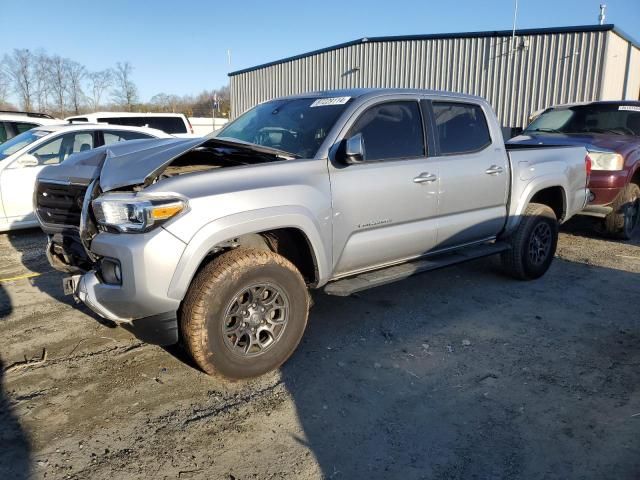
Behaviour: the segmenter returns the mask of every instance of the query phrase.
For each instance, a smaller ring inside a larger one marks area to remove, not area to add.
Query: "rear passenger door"
[[[470,102],[434,99],[430,104],[432,125],[436,146],[440,185],[438,213],[439,218],[437,248],[447,248],[490,238],[498,234],[504,225],[507,212],[506,208],[509,180],[509,173],[504,145],[501,138],[493,140],[486,114],[481,105]]]
[[[365,157],[362,163],[344,164],[337,155],[329,164],[333,206],[334,268],[337,277],[419,256],[432,248],[435,244],[437,228],[437,173],[427,157],[422,116],[418,99],[386,101],[371,105],[356,113],[354,122],[340,142],[360,133],[363,138]]]

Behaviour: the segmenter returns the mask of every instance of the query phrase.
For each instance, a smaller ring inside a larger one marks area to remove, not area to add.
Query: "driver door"
[[[437,235],[438,177],[437,166],[427,158],[421,109],[417,99],[408,100],[405,95],[402,100],[387,101],[370,106],[360,114],[345,139],[361,133],[364,145],[364,162],[352,164],[341,164],[337,161],[329,166],[333,203],[334,271],[339,277],[421,256],[435,246]]]
[[[0,191],[6,216],[9,223],[35,220],[33,209],[33,197],[36,179],[40,171],[46,166],[59,164],[72,154],[93,148],[94,144],[93,132],[82,131],[60,135],[32,149],[15,160],[0,174]]]

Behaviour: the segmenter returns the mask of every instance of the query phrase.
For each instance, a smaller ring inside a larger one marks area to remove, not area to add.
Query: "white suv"
[[[38,223],[33,211],[33,194],[37,175],[46,166],[59,164],[65,161],[71,154],[122,141],[155,138],[174,138],[173,136],[159,130],[139,127],[126,127],[117,125],[77,124],[59,124],[37,127],[22,133],[0,145],[0,232],[16,229],[37,226]]]
[[[124,112],[98,112],[90,114],[72,116],[65,119],[66,121],[79,122],[106,123],[111,124],[154,128],[165,132],[177,137],[189,138],[194,137],[194,131],[188,119],[184,114],[174,113],[146,113]]]
[[[38,126],[61,123],[62,121],[44,113],[26,112],[8,111],[0,110],[0,144],[26,131]]]

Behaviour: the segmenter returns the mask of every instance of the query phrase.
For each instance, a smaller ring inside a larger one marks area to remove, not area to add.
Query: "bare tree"
[[[34,62],[33,54],[27,49],[14,49],[13,53],[9,55],[5,55],[4,62],[12,84],[13,89],[18,96],[23,109],[27,110],[31,110],[35,93]]]
[[[178,96],[179,95],[171,94],[160,93],[155,95],[151,98],[150,102],[154,108],[152,109],[162,112],[168,112],[175,113],[182,109],[185,99]]]
[[[64,117],[66,110],[66,100],[68,77],[68,60],[57,55],[55,55],[49,58],[48,69],[50,91],[56,108],[56,114]]]
[[[48,110],[48,101],[50,93],[49,68],[49,58],[45,51],[39,50],[34,55],[34,77],[35,101],[38,111],[44,112]]]
[[[84,96],[82,88],[82,82],[87,74],[86,68],[78,62],[67,60],[67,87],[69,100],[75,114],[80,113],[81,104],[83,100]]]
[[[114,82],[115,88],[112,92],[112,99],[118,104],[126,107],[128,111],[131,111],[132,107],[138,100],[138,91],[136,86],[131,77],[133,69],[132,65],[128,62],[121,63],[117,62],[114,74]]]
[[[0,65],[0,106],[6,106],[9,102],[9,95],[11,87],[11,84],[9,76],[5,69],[5,65],[3,61]]]
[[[111,69],[88,73],[88,79],[90,95],[88,98],[91,108],[96,112],[100,107],[102,98],[104,94],[113,84],[113,72]]]

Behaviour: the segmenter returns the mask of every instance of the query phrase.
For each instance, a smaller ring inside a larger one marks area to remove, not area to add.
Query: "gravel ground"
[[[500,274],[496,259],[483,259],[342,299],[315,293],[308,331],[298,351],[280,371],[249,382],[225,383],[207,377],[192,366],[177,348],[166,349],[141,343],[124,330],[101,327],[87,310],[61,296],[60,275],[51,271],[42,253],[44,237],[36,230],[0,235],[0,296],[0,362],[7,371],[0,370],[0,478],[157,479],[268,479],[272,478],[329,479],[639,479],[640,470],[640,236],[629,242],[615,242],[592,235],[587,225],[575,223],[561,233],[558,256],[547,275],[536,282],[516,282]],[[17,362],[41,358],[46,349],[46,360],[25,366]]]

